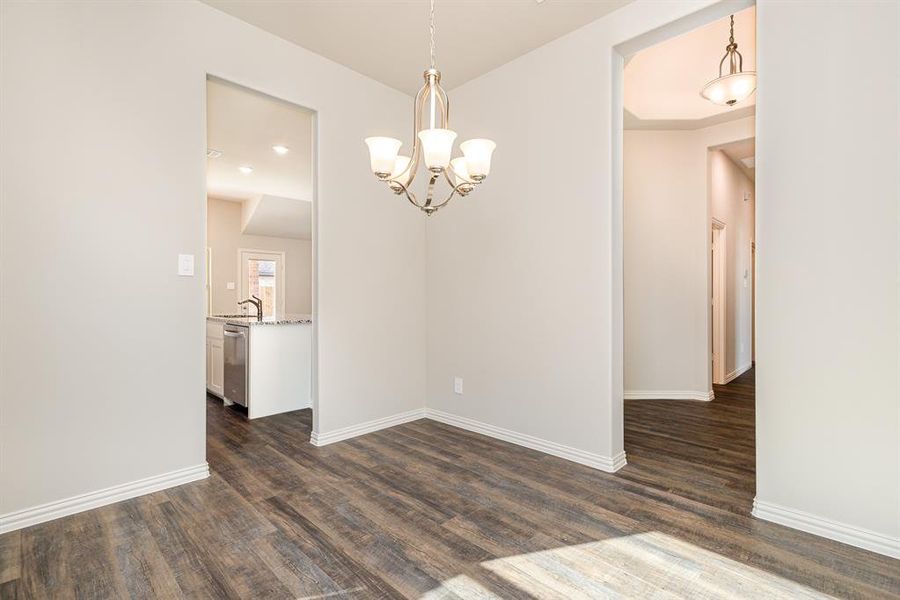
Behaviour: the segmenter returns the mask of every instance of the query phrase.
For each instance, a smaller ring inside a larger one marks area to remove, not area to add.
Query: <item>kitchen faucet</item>
[[[260,298],[254,295],[251,295],[251,298],[243,300],[237,303],[240,306],[246,304],[252,304],[256,307],[257,313],[257,319],[262,322],[263,318],[263,313],[262,302]]]

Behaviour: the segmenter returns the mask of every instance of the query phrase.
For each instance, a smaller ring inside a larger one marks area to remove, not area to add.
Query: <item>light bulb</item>
[[[439,172],[449,165],[453,145],[454,141],[457,136],[456,132],[446,129],[427,129],[417,133],[421,142],[425,161],[428,168],[433,172]]]
[[[474,181],[479,181],[485,178],[489,174],[490,170],[492,153],[496,147],[496,143],[488,139],[472,139],[464,142],[459,146],[465,156],[468,172]]]
[[[400,140],[387,137],[371,137],[364,139],[369,149],[371,168],[372,172],[381,179],[388,177],[394,167],[396,157],[402,144]]]

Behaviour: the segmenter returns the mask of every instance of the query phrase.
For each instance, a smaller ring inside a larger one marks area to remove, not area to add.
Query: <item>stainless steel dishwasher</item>
[[[248,407],[248,349],[249,328],[245,326],[240,326],[225,324],[224,329],[224,396],[227,401]]]

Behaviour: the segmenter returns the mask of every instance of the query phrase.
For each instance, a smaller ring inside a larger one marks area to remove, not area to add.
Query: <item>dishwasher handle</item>
[[[234,332],[226,330],[224,332],[224,336],[229,337],[244,337],[245,334],[242,332]]]

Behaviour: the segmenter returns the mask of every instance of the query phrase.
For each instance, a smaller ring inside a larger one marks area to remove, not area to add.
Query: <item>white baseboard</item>
[[[324,433],[313,431],[309,441],[316,446],[323,446],[394,426],[424,418],[425,409],[421,408],[410,411],[350,426]]]
[[[734,370],[728,374],[726,376],[723,384],[727,384],[749,370],[753,365],[752,361],[745,365]]]
[[[625,451],[610,457],[589,452],[539,438],[498,427],[474,420],[433,409],[425,408],[425,418],[433,420],[539,451],[606,472],[615,472],[626,465]]]
[[[205,478],[209,476],[208,463],[202,464],[127,483],[14,512],[0,515],[0,534],[85,511]]]
[[[660,399],[683,400],[710,401],[714,399],[714,392],[711,390],[707,392],[689,391],[671,391],[657,390],[653,391],[633,390],[624,391],[624,400],[655,400]]]
[[[752,514],[754,517],[810,533],[894,558],[900,558],[900,538],[893,537],[842,523],[801,511],[754,499]]]

